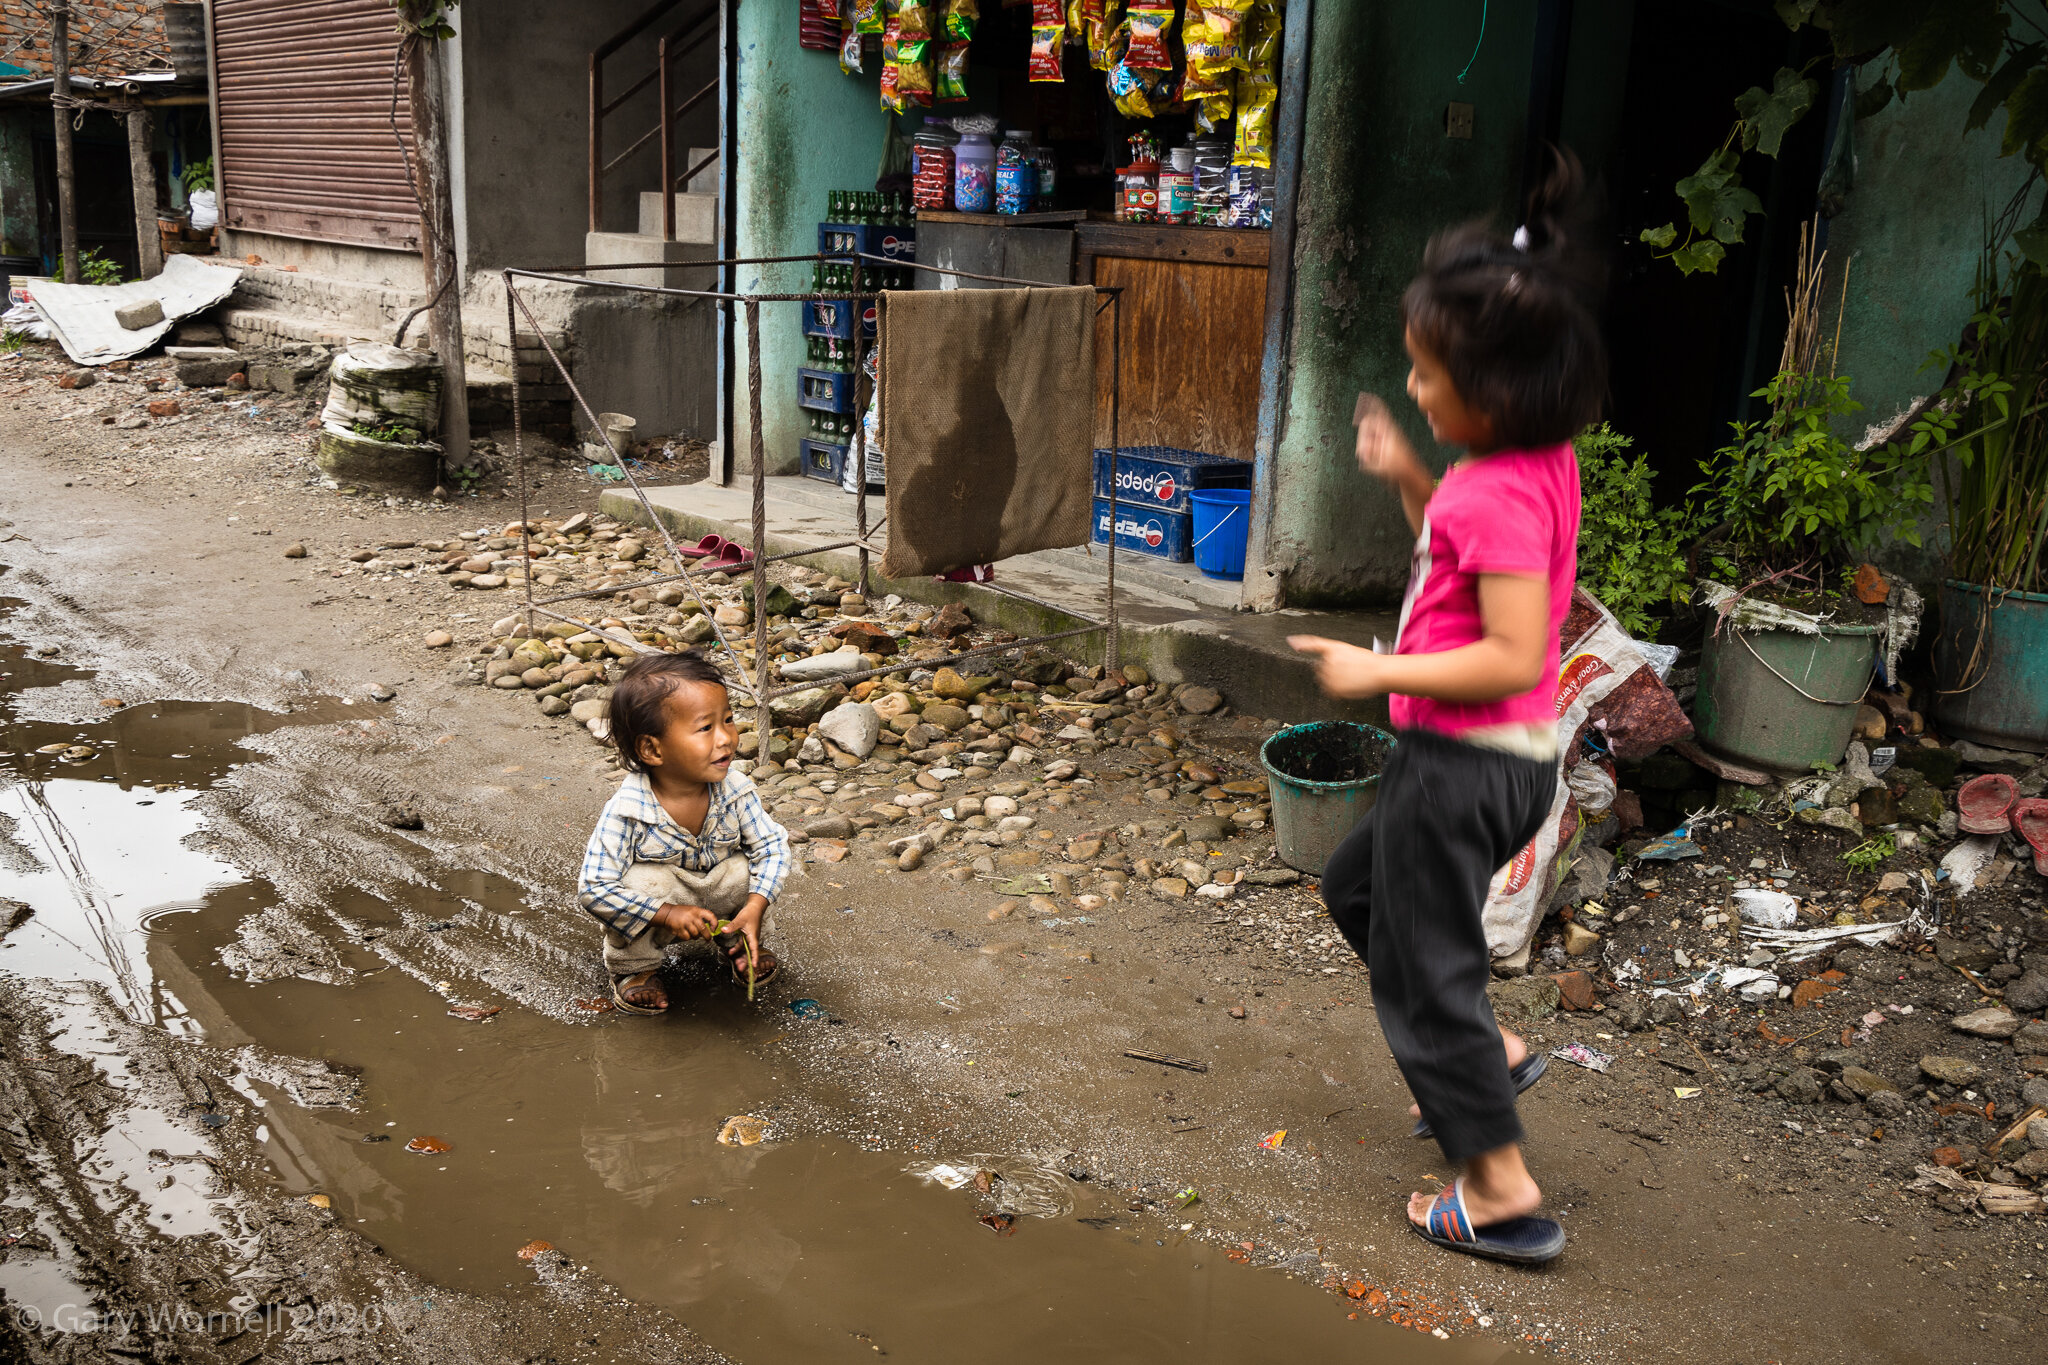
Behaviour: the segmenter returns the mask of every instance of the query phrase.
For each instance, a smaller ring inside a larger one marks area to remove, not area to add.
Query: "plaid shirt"
[[[772,903],[780,891],[793,863],[787,831],[769,816],[752,781],[734,771],[710,789],[710,802],[700,833],[694,835],[681,828],[660,804],[644,773],[630,772],[605,806],[585,851],[579,878],[579,902],[586,911],[629,938],[637,937],[654,921],[662,901],[626,890],[619,881],[634,863],[668,863],[698,874],[709,871],[736,849],[743,851],[751,866],[749,890]]]

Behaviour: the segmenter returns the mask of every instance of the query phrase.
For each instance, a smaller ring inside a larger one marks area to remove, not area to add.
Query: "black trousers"
[[[1382,770],[1376,804],[1333,854],[1323,876],[1322,894],[1332,918],[1368,967],[1374,1007],[1388,1045],[1448,1161],[1458,1162],[1523,1138],[1505,1054],[1486,992],[1492,965],[1480,918],[1490,878],[1537,833],[1555,795],[1555,764],[1468,745],[1427,731],[1402,730]]]

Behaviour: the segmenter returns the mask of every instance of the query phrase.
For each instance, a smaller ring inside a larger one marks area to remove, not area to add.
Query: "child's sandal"
[[[725,955],[732,972],[734,984],[743,987],[747,985],[747,956],[744,950],[746,940],[742,934],[723,934],[716,937],[717,946]],[[755,961],[754,985],[757,989],[772,982],[779,972],[779,960],[764,946],[758,949]],[[743,950],[736,955],[731,950],[737,946]]]
[[[652,976],[637,986],[628,988],[622,983],[642,973],[624,973],[611,976],[611,990],[615,1007],[622,1012],[642,1016],[657,1016],[666,1012],[669,1004],[665,999],[660,1007],[637,1004],[627,998],[627,990],[637,994],[651,988],[660,990]]]

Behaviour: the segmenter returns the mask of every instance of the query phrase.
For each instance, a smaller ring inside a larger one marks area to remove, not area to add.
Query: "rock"
[[[803,832],[811,839],[851,839],[855,832],[850,817],[842,813],[829,813],[806,820],[802,826]]]
[[[1492,984],[1487,990],[1497,1009],[1515,1017],[1530,1020],[1546,1018],[1556,1013],[1562,1002],[1561,991],[1556,979],[1546,976],[1526,976]]]
[[[1996,1039],[2010,1038],[2018,1032],[2022,1021],[2014,1014],[1999,1007],[1986,1007],[1951,1018],[1951,1027],[1957,1031],[1981,1037]]]
[[[1185,899],[1190,889],[1186,879],[1178,877],[1166,877],[1154,880],[1150,885],[1154,895],[1164,899]]]
[[[394,699],[396,694],[394,689],[384,683],[372,683],[366,690],[368,695],[374,700],[380,702],[387,702]]]
[[[805,737],[798,749],[797,758],[800,763],[815,764],[824,762],[827,753],[822,742],[816,735],[810,735]]]
[[[1549,978],[1557,986],[1561,1004],[1565,1009],[1578,1012],[1592,1011],[1599,1007],[1597,995],[1589,974],[1582,971],[1569,971],[1556,974]]]
[[[1896,823],[1898,814],[1895,801],[1889,788],[1880,782],[1862,788],[1856,798],[1858,816],[1865,828],[1876,828]]]
[[[950,641],[972,632],[973,621],[967,609],[957,601],[944,604],[924,625],[924,634],[930,638]]]
[[[1896,760],[1898,766],[1918,772],[1936,789],[1945,789],[1953,784],[1962,759],[1957,750],[1941,747],[1905,747],[1900,750]]]
[[[747,626],[751,619],[750,614],[745,607],[732,603],[728,603],[718,606],[712,615],[719,626],[731,628]]]
[[[853,702],[840,705],[824,715],[818,723],[818,732],[822,737],[857,759],[866,759],[876,748],[882,727],[882,720],[875,707],[867,703]]]
[[[844,695],[838,687],[820,687],[807,689],[775,698],[769,702],[769,709],[775,724],[786,727],[806,727],[818,720]]]
[[[1898,1087],[1886,1078],[1860,1066],[1849,1065],[1842,1067],[1841,1082],[1860,1099],[1867,1100],[1880,1093],[1898,1091]]]
[[[115,320],[124,330],[137,331],[165,322],[166,318],[160,299],[148,298],[117,306],[115,310]]]
[[[866,666],[858,654],[841,651],[791,660],[779,666],[782,677],[792,681],[817,681],[863,670]]]
[[[1946,809],[1946,803],[1941,791],[1916,772],[1906,770],[1897,774],[1897,782],[1900,789],[1896,798],[1896,809],[1899,821],[1931,826],[1939,824]]]
[[[921,718],[924,725],[935,727],[949,734],[965,728],[972,720],[965,709],[955,704],[940,702],[927,705],[922,711]]]
[[[470,581],[470,587],[481,589],[493,589],[503,587],[507,581],[504,576],[493,573],[478,573]]]
[[[647,548],[639,541],[630,537],[616,542],[614,549],[614,559],[625,562],[634,562],[644,557]]]
[[[992,821],[997,821],[1018,813],[1019,807],[1016,799],[1003,795],[991,795],[982,800],[980,812]]]
[[[58,378],[57,385],[60,390],[79,390],[92,387],[98,383],[98,376],[90,369],[71,370]]]
[[[1964,1058],[1930,1053],[1920,1058],[1919,1067],[1922,1073],[1939,1082],[1960,1086],[1968,1086],[1981,1079],[1984,1073],[1981,1066]]]
[[[1181,689],[1176,695],[1176,699],[1182,708],[1191,714],[1203,715],[1216,711],[1223,703],[1222,695],[1212,688],[1196,685],[1191,685]]]
[[[601,698],[589,698],[572,704],[569,710],[570,717],[577,722],[586,724],[593,720],[606,718],[608,714],[608,700]]]
[[[2033,1014],[2048,1009],[2048,976],[2038,968],[2030,968],[2026,973],[2006,985],[2004,992],[2005,1002],[2008,1008],[2018,1013]]]
[[[870,703],[877,713],[885,722],[917,712],[916,700],[907,693],[890,691],[873,695]]]
[[[864,615],[868,609],[867,599],[858,592],[849,591],[842,594],[838,600],[839,613],[846,616],[857,616]]]
[[[1297,885],[1302,879],[1302,874],[1293,868],[1263,868],[1245,872],[1240,880],[1249,885],[1264,887],[1279,887]]]
[[[891,657],[899,651],[899,641],[885,627],[867,620],[843,620],[833,626],[828,634],[847,643],[853,644],[860,653],[869,653]]]
[[[1804,808],[1797,812],[1797,819],[1803,824],[1834,828],[1859,836],[1863,834],[1864,828],[1861,821],[1844,807]]]
[[[149,417],[156,418],[166,418],[182,415],[182,404],[177,400],[172,398],[150,399],[145,406]]]
[[[1566,956],[1582,956],[1596,951],[1602,940],[1601,935],[1573,921],[1565,926],[1563,938]]]
[[[446,630],[436,630],[428,633],[423,639],[422,644],[428,648],[443,648],[451,646],[454,641],[453,635]]]
[[[1965,740],[1957,740],[1952,747],[1963,764],[1978,769],[2019,777],[2031,768],[2038,756],[2027,753],[1981,745]]]
[[[562,696],[543,696],[539,703],[539,709],[543,715],[552,716],[558,716],[568,713],[572,705]]]
[[[789,616],[801,610],[801,605],[793,594],[785,587],[779,584],[771,584],[765,593],[763,603],[766,614],[770,616]]]
[[[1806,1067],[1795,1067],[1775,1083],[1774,1090],[1780,1097],[1791,1103],[1804,1105],[1818,1103],[1823,1093],[1822,1080],[1818,1072]]]
[[[707,615],[694,615],[672,633],[672,637],[685,645],[694,647],[707,643],[715,638],[717,632],[713,620]]]
[[[1852,734],[1856,739],[1872,743],[1882,741],[1887,730],[1887,723],[1883,713],[1876,708],[1867,704],[1858,704],[1852,727]]]
[[[2021,1055],[2048,1054],[2048,1022],[2034,1020],[2024,1022],[2011,1040],[2015,1051]]]
[[[1188,840],[1200,840],[1213,843],[1222,841],[1237,833],[1236,827],[1226,817],[1206,816],[1191,820],[1183,829]]]
[[[1864,1102],[1867,1110],[1880,1119],[1895,1120],[1903,1118],[1910,1110],[1910,1104],[1903,1095],[1893,1090],[1883,1090],[1870,1095]]]
[[[913,847],[904,850],[898,857],[897,866],[901,871],[910,872],[918,870],[923,863],[924,855],[923,850]]]
[[[938,669],[931,685],[933,692],[942,699],[964,704],[972,702],[991,686],[994,681],[992,677],[965,677],[949,666]]]

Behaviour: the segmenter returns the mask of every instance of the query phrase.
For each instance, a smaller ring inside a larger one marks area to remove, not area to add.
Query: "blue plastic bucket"
[[[1242,579],[1248,538],[1251,492],[1237,489],[1195,490],[1189,494],[1192,510],[1193,555],[1196,566],[1206,575],[1229,579]]]

